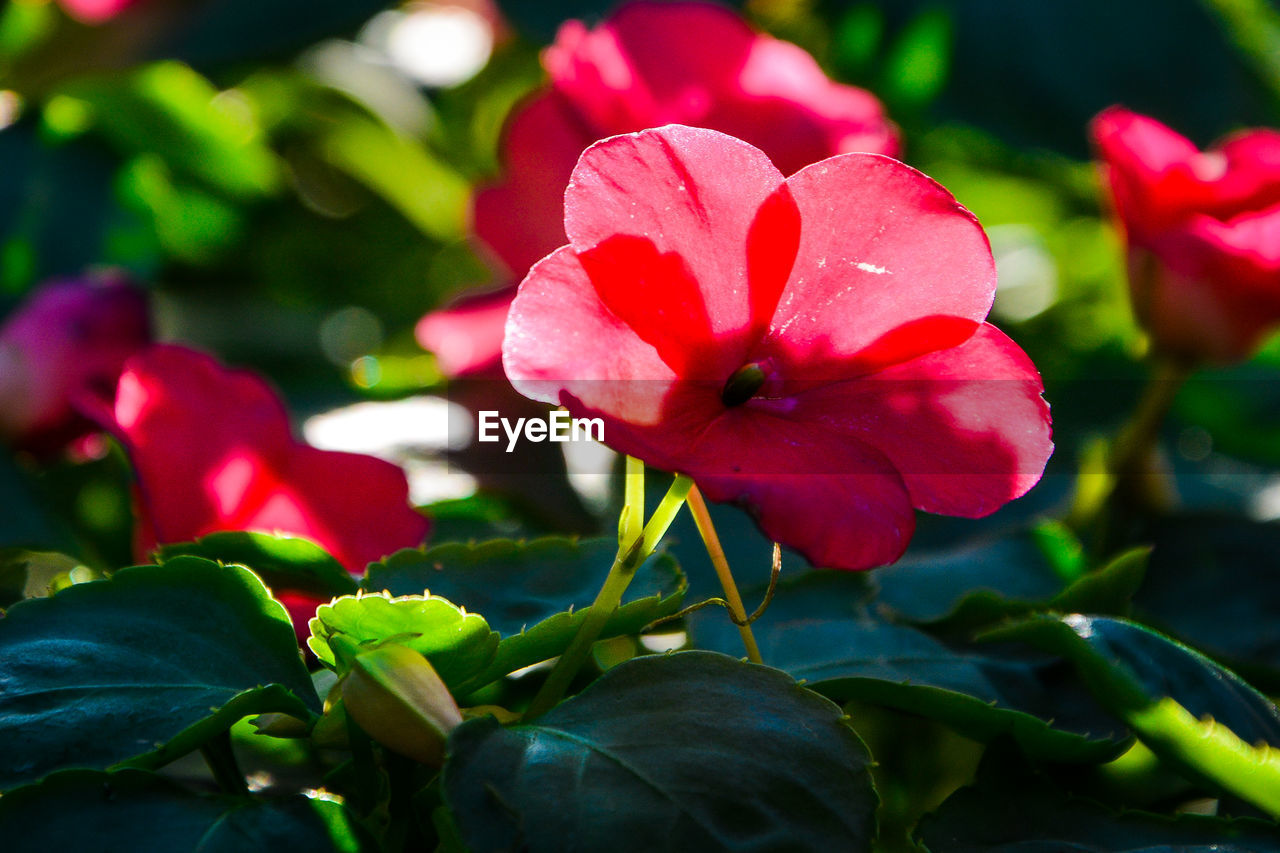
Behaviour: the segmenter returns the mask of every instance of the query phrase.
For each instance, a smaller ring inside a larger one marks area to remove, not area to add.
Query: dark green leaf
[[[1239,796],[1280,817],[1280,767],[1275,747],[1280,744],[1280,709],[1237,676],[1200,654],[1142,626],[1120,620],[1073,614],[1065,617],[1039,616],[991,633],[996,637],[1026,641],[1072,660],[1099,702],[1127,722],[1150,749],[1194,780]]]
[[[985,760],[976,785],[953,794],[938,811],[920,821],[919,837],[932,853],[1049,853],[1053,851],[1079,851],[1083,853],[1266,853],[1280,850],[1280,836],[1273,825],[1254,820],[1229,820],[1196,815],[1165,816],[1140,812],[1115,812],[1095,802],[1070,796],[1037,775],[1000,766],[998,773]]]
[[[503,729],[491,718],[470,721],[454,731],[443,776],[445,797],[466,842],[475,850],[522,849],[533,851],[784,850],[868,850],[873,837],[876,799],[868,771],[869,756],[836,707],[776,671],[703,651],[638,658],[615,667],[577,696],[566,701],[533,724]]]
[[[47,547],[63,544],[69,538],[58,529],[50,515],[40,505],[24,471],[17,466],[10,454],[0,449],[0,504],[4,509],[0,516],[0,548],[19,547]]]
[[[1118,754],[1128,738],[1122,727],[1095,705],[1060,663],[994,647],[978,649],[946,644],[917,629],[868,618],[797,618],[778,620],[772,608],[753,626],[765,662],[783,669],[812,688],[839,701],[861,699],[945,722],[964,735],[983,742],[1009,733],[1031,754],[1058,761],[1103,761]],[[692,619],[691,634],[696,646],[731,652],[742,647],[735,628],[723,614],[705,610]]]
[[[133,853],[169,853],[196,849],[204,853],[339,853],[372,853],[378,849],[339,803],[300,796],[267,800],[197,795],[159,776],[136,769],[116,772],[74,771],[59,772],[38,784],[8,792],[0,801],[0,833],[8,853],[48,853],[52,851],[129,851]]]
[[[1280,551],[1280,523],[1257,523],[1244,518],[1185,514],[1158,524],[1149,532],[1155,545],[1147,578],[1135,600],[1135,606],[1153,623],[1214,656],[1230,662],[1252,677],[1252,669],[1264,667],[1272,672],[1266,688],[1280,691],[1280,614],[1280,572],[1276,572],[1276,556]]]
[[[1054,528],[1043,525],[1005,538],[969,544],[953,550],[919,554],[875,573],[880,585],[879,600],[910,619],[950,633],[968,635],[975,629],[1012,616],[1022,615],[1039,610],[1089,610],[1094,612],[1125,613],[1144,576],[1148,549],[1140,548],[1126,552],[1092,572],[1078,573],[1079,565],[1072,563],[1072,553]],[[1069,582],[1063,577],[1069,573],[1074,578]]]
[[[993,637],[1026,641],[1074,661],[1100,700],[1119,713],[1167,697],[1172,698],[1196,717],[1210,716],[1248,742],[1266,742],[1280,747],[1280,714],[1275,705],[1234,674],[1197,652],[1143,626],[1124,620],[1075,614],[1064,616],[1039,616],[991,633]]]
[[[896,564],[877,570],[875,578],[880,588],[879,600],[911,620],[925,622],[940,620],[953,613],[965,598],[985,597],[996,600],[1041,601],[1049,599],[1062,589],[1063,581],[1032,537],[1024,532],[1014,536],[968,544],[954,549],[913,554]]]
[[[570,607],[577,610],[590,605],[607,575],[617,550],[616,539],[576,539],[551,537],[527,541],[496,540],[482,543],[449,543],[427,549],[407,549],[370,566],[361,587],[368,591],[386,591],[393,595],[421,594],[428,591],[484,616],[492,628],[505,636],[516,634]],[[672,558],[660,555],[647,561],[638,571],[623,599],[623,606],[646,598],[677,599],[683,585],[679,570]]]
[[[28,600],[14,605],[0,621],[0,742],[4,743],[5,760],[0,767],[0,789],[30,781],[55,770],[70,767],[104,768],[124,762],[141,766],[157,766],[196,747],[250,713],[279,712],[306,719],[320,706],[300,656],[286,611],[251,572],[187,556],[164,565],[124,569],[108,580],[75,585],[50,598]]]
[[[1127,732],[1094,702],[1063,663],[1052,658],[1030,656],[1009,647],[944,642],[915,627],[887,622],[862,573],[815,571],[785,579],[778,587],[774,601],[753,628],[766,662],[806,681],[807,686],[841,701],[859,699],[935,719],[972,738],[985,742],[1008,732],[1030,753],[1059,761],[1103,761],[1119,753],[1127,739]],[[691,617],[689,630],[694,645],[733,654],[743,653],[738,632],[724,613],[707,608]],[[1010,605],[992,594],[991,602]],[[748,599],[760,595],[760,590],[751,590]]]
[[[274,535],[256,532],[233,531],[213,533],[194,542],[164,545],[157,550],[158,560],[165,562],[182,555],[197,556],[227,564],[238,564],[250,568],[273,589],[311,592],[322,595],[336,596],[354,593],[357,587],[356,582],[341,564],[319,546],[308,540],[281,534]]]
[[[393,594],[420,594],[427,590],[482,616],[503,636],[491,665],[464,686],[474,688],[523,667],[557,656],[566,649],[606,576],[618,547],[615,539],[578,540],[553,537],[524,542],[497,540],[478,544],[450,543],[425,550],[403,550],[381,563],[371,565],[363,585],[366,590],[385,590]],[[636,633],[650,622],[678,611],[683,598],[684,578],[673,558],[659,553],[641,566],[624,596],[622,605],[606,625],[601,638]]]
[[[10,606],[24,597],[28,574],[28,563],[27,552],[21,549],[0,549],[0,611]]]

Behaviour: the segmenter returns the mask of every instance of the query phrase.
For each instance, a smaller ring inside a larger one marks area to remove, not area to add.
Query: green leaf
[[[385,594],[362,594],[342,597],[319,607],[310,624],[312,635],[307,643],[320,661],[343,672],[350,665],[344,659],[346,652],[375,647],[390,642],[410,648],[427,658],[442,680],[452,688],[470,677],[493,659],[499,638],[482,616],[466,611],[440,596],[409,595],[394,598]]]
[[[990,636],[1026,641],[1072,660],[1099,702],[1125,721],[1154,753],[1184,771],[1189,777],[1238,795],[1280,818],[1280,731],[1280,709],[1234,674],[1199,653],[1142,626],[1127,621],[1074,614],[1062,617],[1039,616],[994,632]]]
[[[57,773],[38,784],[8,792],[0,801],[0,833],[8,853],[47,853],[51,851],[130,851],[134,853],[168,853],[196,849],[203,853],[327,853],[373,853],[378,849],[340,803],[298,796],[267,800],[197,795],[158,775],[133,769],[110,773],[80,770]]]
[[[1093,572],[1080,572],[1081,564],[1073,562],[1071,545],[1062,541],[1061,532],[1046,524],[1012,537],[962,547],[953,551],[923,555],[876,573],[881,587],[879,600],[910,619],[951,634],[969,635],[976,629],[1004,619],[1040,611],[1084,610],[1103,613],[1126,613],[1145,576],[1150,547],[1127,550]],[[1064,582],[1063,575],[1074,578]]]
[[[917,629],[870,619],[795,618],[784,621],[770,620],[771,610],[753,626],[765,663],[783,669],[811,688],[840,702],[859,699],[944,722],[969,738],[985,742],[1007,733],[1031,755],[1062,762],[1100,762],[1118,755],[1128,740],[1127,733],[1097,707],[1055,661],[1032,657],[997,648],[975,650],[942,642]],[[742,645],[735,628],[723,615],[707,611],[693,618],[690,632],[696,646],[730,652]]]
[[[615,539],[580,540],[552,537],[525,542],[498,540],[478,544],[450,543],[427,549],[406,549],[370,567],[362,586],[371,590],[385,590],[393,594],[420,593],[427,590],[485,616],[486,622],[503,636],[489,667],[468,680],[462,689],[476,688],[519,669],[556,656],[567,648],[605,578],[618,548]],[[619,607],[602,632],[601,639],[636,633],[650,622],[677,612],[683,599],[684,579],[674,559],[661,553],[650,558],[638,570]]]
[[[134,220],[114,199],[112,184],[116,163],[102,147],[87,139],[70,139],[52,145],[38,133],[34,121],[24,119],[0,131],[0,222],[0,291],[18,292],[48,275],[79,275],[86,265],[135,261],[111,251],[109,235],[113,227]],[[29,507],[5,502],[8,512],[30,515]]]
[[[328,160],[380,196],[427,236],[444,241],[460,239],[465,233],[470,201],[469,186],[463,178],[438,159],[422,144],[399,133],[380,121],[353,113],[331,130],[324,143],[324,153]]]
[[[774,670],[703,651],[637,658],[613,668],[577,696],[561,704],[533,724],[502,728],[491,717],[466,722],[453,733],[443,776],[444,798],[471,849],[650,851],[657,850],[869,850],[874,833],[875,795],[868,770],[869,756],[836,707]]]
[[[77,584],[49,598],[28,600],[14,605],[0,621],[0,743],[5,743],[5,760],[0,766],[0,789],[30,781],[63,767],[104,768],[125,762],[138,766],[156,767],[195,748],[248,714],[278,712],[308,720],[320,705],[301,658],[286,611],[250,571],[186,556],[165,564],[120,570],[109,580]]]
[[[1032,534],[1020,532],[1011,536],[971,543],[952,549],[911,554],[904,560],[876,571],[875,578],[880,588],[879,600],[907,618],[922,623],[939,621],[953,614],[965,602],[971,607],[984,600],[998,602],[1008,601],[1043,602],[1062,591],[1063,580]]]
[[[429,591],[485,616],[492,628],[505,636],[514,635],[565,610],[589,607],[608,573],[616,553],[617,541],[611,538],[586,539],[547,537],[528,541],[496,540],[479,543],[447,543],[430,549],[404,549],[380,563],[371,564],[361,586],[368,591],[386,591],[393,595],[419,594]],[[629,620],[636,628],[677,609],[684,580],[673,558],[659,554],[640,567],[623,599],[622,615],[628,613],[627,606],[649,599],[657,600]]]
[[[29,553],[22,549],[0,549],[0,610],[7,608],[24,598],[28,575]]]
[[[1156,542],[1147,579],[1134,601],[1144,620],[1226,662],[1271,692],[1280,692],[1280,572],[1274,571],[1275,556],[1280,549],[1280,523],[1262,523],[1235,517],[1186,514],[1169,518],[1151,530],[1151,540]]]
[[[307,539],[280,534],[234,531],[213,533],[194,542],[164,545],[157,548],[157,559],[163,563],[183,555],[197,556],[227,564],[243,565],[253,570],[273,589],[302,591],[325,595],[336,596],[354,593],[357,587],[356,582],[341,564],[320,546]]]
[[[62,96],[85,104],[95,125],[128,154],[153,152],[170,166],[200,180],[207,185],[232,196],[251,197],[272,193],[279,181],[279,166],[250,110],[234,97],[222,97],[211,83],[189,67],[176,62],[158,62],[125,75],[80,80],[63,89]]]
[[[1198,815],[1167,816],[1134,811],[1116,812],[1092,801],[1068,795],[1039,776],[1001,766],[996,773],[986,758],[975,785],[952,794],[934,814],[925,817],[918,826],[919,839],[934,853],[1043,853],[1068,850],[1083,853],[1270,853],[1280,850],[1280,837],[1274,825],[1251,819],[1230,820]]]

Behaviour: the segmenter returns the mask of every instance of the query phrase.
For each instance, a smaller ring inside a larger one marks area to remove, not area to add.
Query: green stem
[[[749,659],[754,663],[764,663],[753,633],[738,589],[728,564],[727,559],[700,491],[694,485],[688,496],[688,505],[713,566],[721,583],[733,621],[738,628]]]
[[[622,597],[639,567],[654,550],[683,505],[693,485],[692,479],[678,474],[639,537],[621,545],[606,578],[569,647],[561,656],[525,713],[526,720],[541,716],[559,702],[586,660],[593,645],[620,604]]]
[[[1179,391],[1190,374],[1192,367],[1183,361],[1168,359],[1157,362],[1147,386],[1130,420],[1121,431],[1111,449],[1107,467],[1114,480],[1116,490],[1127,496],[1142,500],[1149,497],[1157,504],[1168,503],[1169,493],[1167,485],[1153,480],[1159,475],[1149,464],[1157,442],[1159,431]]]
[[[242,772],[239,767],[232,746],[230,732],[226,730],[205,743],[200,749],[215,781],[226,794],[247,795],[249,791]]]
[[[644,520],[644,462],[628,455],[625,459],[624,502],[619,529],[619,547],[625,547],[642,535]]]

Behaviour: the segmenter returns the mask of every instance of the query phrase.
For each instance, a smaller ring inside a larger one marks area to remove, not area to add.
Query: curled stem
[[[568,648],[561,656],[525,712],[525,719],[532,719],[542,715],[559,702],[586,660],[593,645],[618,607],[625,592],[640,565],[650,556],[676,516],[693,486],[692,479],[678,474],[668,491],[639,535],[628,542],[621,543],[616,557],[602,586]]]
[[[730,619],[736,625],[750,625],[761,617],[771,602],[775,593],[781,569],[781,553],[779,544],[774,542],[773,560],[770,581],[763,600],[756,610],[740,622],[730,606],[729,602],[722,598],[714,597],[702,601],[669,615],[655,620],[642,628],[640,633],[646,633],[661,625],[678,620],[708,606],[715,605],[724,607],[729,613]]]
[[[731,618],[738,628],[747,652],[748,659],[755,663],[763,662],[740,596],[718,536],[715,530],[705,503],[697,487],[693,486],[688,493],[688,505],[713,566],[724,590]]]

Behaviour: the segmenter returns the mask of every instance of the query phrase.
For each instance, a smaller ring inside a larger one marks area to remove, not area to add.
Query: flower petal
[[[551,90],[536,96],[514,112],[503,141],[505,176],[502,182],[477,191],[474,202],[475,231],[516,277],[522,277],[534,263],[568,242],[563,225],[564,193],[573,169],[582,151],[598,137],[585,128],[563,96]]]
[[[559,404],[569,395],[578,399],[586,408],[643,423],[657,422],[667,387],[677,376],[652,347],[605,307],[575,252],[566,246],[535,265],[521,285],[509,313],[503,347],[503,369],[517,391],[533,399]]]
[[[424,315],[415,326],[415,336],[420,346],[435,354],[440,371],[449,378],[492,374],[500,370],[501,348],[508,312],[515,293],[514,287],[497,291],[463,298],[445,307]]]
[[[816,567],[860,570],[891,563],[902,555],[914,531],[915,519],[907,489],[889,461],[874,448],[846,434],[811,423],[798,423],[742,409],[731,410],[705,429],[700,441],[688,449],[686,465],[677,469],[690,475],[710,500],[739,504],[755,519],[767,537],[801,552]]]
[[[1167,353],[1225,364],[1247,358],[1280,317],[1280,204],[1266,209],[1238,216],[1226,222],[1204,215],[1194,215],[1150,241],[1150,248],[1131,247],[1129,254],[1131,296],[1136,314]]]
[[[864,378],[816,387],[791,399],[785,416],[807,424],[817,424],[873,446],[890,460],[904,481],[916,509],[957,516],[981,517],[1026,492],[1039,480],[1051,451],[1049,407],[1041,397],[1043,386],[1034,365],[1021,349],[995,327],[984,323],[969,340],[955,348],[930,353]]]
[[[134,357],[126,365],[119,382],[112,425],[133,461],[138,483],[140,525],[156,538],[140,544],[146,549],[158,542],[183,542],[220,530],[278,531],[308,538],[320,544],[351,571],[362,571],[368,563],[399,549],[419,545],[429,529],[427,520],[408,505],[408,486],[403,472],[393,464],[368,456],[317,450],[292,438],[287,413],[268,385],[252,373],[226,369],[207,355],[175,346],[155,346]]]
[[[787,181],[803,222],[800,246],[791,275],[757,359],[773,358],[781,374],[790,378],[847,378],[852,358],[857,359],[857,370],[866,372],[964,340],[984,319],[993,301],[997,275],[987,239],[976,219],[936,182],[921,173],[890,158],[871,154],[846,154],[806,167]],[[894,337],[892,345],[876,348],[878,342],[915,322],[920,333]]]
[[[799,215],[783,188],[783,177],[760,150],[724,134],[702,129],[670,126],[616,137],[595,144],[582,155],[566,194],[566,231],[593,280],[604,305],[653,345],[678,372],[696,363],[705,375],[726,377],[739,366],[748,346],[763,333],[786,279],[799,235]]]

